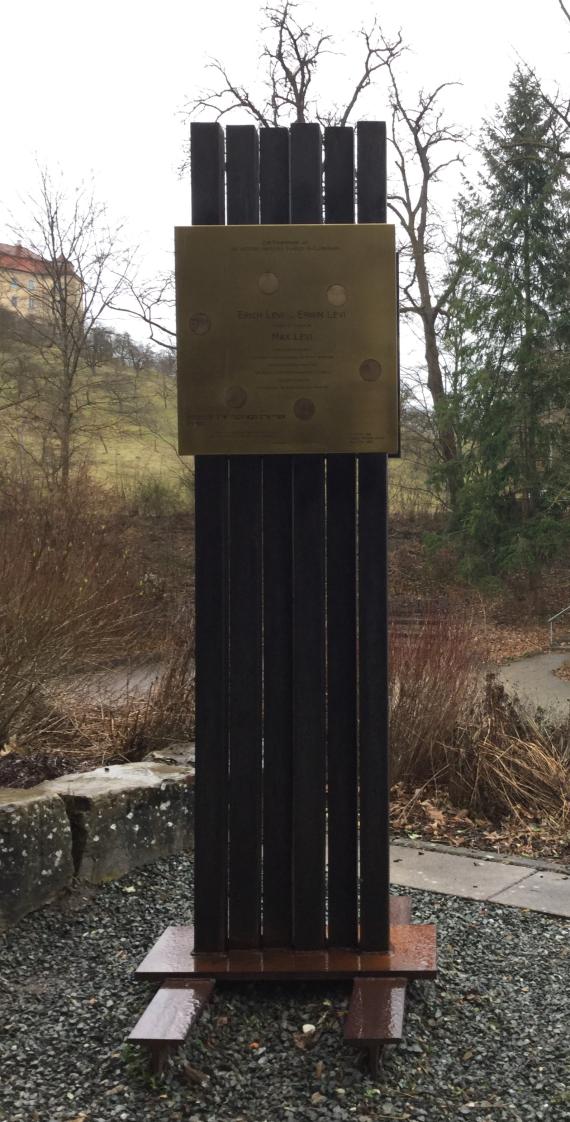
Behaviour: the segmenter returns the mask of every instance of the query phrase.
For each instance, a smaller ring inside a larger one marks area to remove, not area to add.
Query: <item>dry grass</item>
[[[469,795],[470,804],[495,820],[508,815],[535,815],[567,822],[570,817],[570,721],[549,725],[540,714],[527,712],[517,701],[511,699],[493,675],[488,675],[483,700],[465,725],[458,728],[455,741],[448,750],[447,786],[452,796]]]
[[[106,707],[88,707],[68,713],[73,725],[73,743],[82,744],[81,753],[83,759],[90,758],[93,766],[109,761],[138,760],[154,749],[161,748],[176,740],[191,740],[194,736],[194,671],[193,642],[189,641],[174,648],[162,674],[144,699],[133,697],[122,705]]]
[[[135,760],[139,760],[153,749],[161,748],[176,740],[188,740],[194,738],[194,679],[193,622],[189,611],[183,611],[178,619],[177,640],[164,661],[164,669],[147,691],[128,686],[121,696],[98,702],[91,700],[89,690],[83,689],[81,680],[74,681],[72,687],[63,684],[52,693],[53,705],[28,724],[25,744],[19,747],[20,754],[33,756],[47,753],[64,762],[67,770]]]
[[[142,594],[136,568],[115,535],[106,531],[110,499],[84,479],[78,479],[66,497],[37,492],[31,484],[4,478],[0,480],[0,744],[24,737],[49,717],[45,686],[61,676],[96,666],[107,665],[144,640],[152,622],[152,607]]]
[[[475,700],[477,689],[477,669],[480,657],[473,630],[466,623],[428,612],[422,626],[406,635],[397,625],[392,628],[390,638],[390,722],[392,773],[394,782],[406,781],[422,783],[444,775],[447,767],[447,746],[453,743],[457,727],[466,720]]]
[[[403,639],[396,630],[391,640],[391,726],[392,772],[394,782],[402,784],[418,799],[430,790],[447,793],[455,806],[468,807],[497,822],[507,816],[529,817],[556,822],[565,830],[570,819],[570,722],[549,725],[540,713],[528,713],[516,699],[511,699],[493,675],[488,675],[483,689],[481,679],[480,656],[469,624],[430,617],[418,634]]]
[[[147,597],[140,567],[116,532],[107,532],[111,521],[110,498],[81,479],[64,503],[51,496],[38,497],[22,484],[0,488],[0,743],[14,744],[21,753],[62,756],[70,767],[136,758],[173,740],[194,737],[193,624],[186,541],[184,537],[184,578],[171,601],[186,604],[183,614],[173,620],[171,611],[153,631],[157,608]],[[394,627],[391,636],[391,729],[393,781],[408,789],[411,798],[423,798],[428,790],[445,794],[459,807],[469,807],[496,821],[506,816],[537,816],[567,826],[569,813],[570,724],[550,729],[540,716],[526,714],[491,677],[483,691],[480,628],[458,614],[447,616],[428,611],[423,625],[407,634]],[[164,672],[145,697],[131,693],[124,703],[95,704],[69,692],[48,690],[51,683],[79,671],[112,665],[114,660],[144,648],[148,636],[169,632],[173,637]]]
[[[566,829],[570,815],[570,723],[550,728],[539,715],[526,713],[519,703],[508,698],[502,686],[490,674],[482,687],[481,658],[470,626],[464,621],[455,621],[435,615],[414,635],[404,637],[396,631],[391,635],[391,722],[392,778],[422,798],[429,789],[445,793],[456,807],[468,807],[495,822],[507,816],[534,817]],[[86,716],[78,726],[94,754],[134,758],[173,740],[194,738],[194,682],[192,619],[186,617],[178,626],[180,640],[161,678],[143,703],[132,703],[121,712]]]

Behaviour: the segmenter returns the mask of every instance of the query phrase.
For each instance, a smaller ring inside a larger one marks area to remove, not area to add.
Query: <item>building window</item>
[[[16,296],[12,296],[11,299],[12,306],[17,309],[18,303],[18,299]]]
[[[36,302],[33,297],[29,297],[28,302],[28,308],[30,312],[33,312],[35,309]]]
[[[27,283],[28,290],[32,293],[35,289],[36,285],[35,279],[29,279]]]

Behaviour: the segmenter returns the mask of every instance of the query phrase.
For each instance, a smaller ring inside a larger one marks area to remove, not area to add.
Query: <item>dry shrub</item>
[[[488,674],[483,699],[466,724],[458,728],[454,742],[448,747],[446,777],[448,789],[454,799],[468,800],[470,805],[495,820],[508,815],[554,818],[563,821],[570,817],[570,721],[551,722],[539,709],[535,714],[525,709],[517,699],[511,699],[493,674]]]
[[[0,482],[0,745],[12,738],[22,739],[48,716],[46,686],[59,677],[109,663],[126,655],[135,643],[142,643],[152,615],[141,593],[141,587],[131,561],[108,525],[110,498],[84,478],[78,478],[66,495],[39,492],[31,483],[3,478]]]
[[[483,689],[476,629],[467,622],[443,616],[428,616],[417,631],[405,636],[395,627],[391,639],[391,730],[392,778],[420,798],[431,788],[448,793],[454,806],[469,807],[495,821],[510,815],[556,820],[563,830],[570,815],[570,722],[549,722],[542,712],[529,713],[518,699],[511,699],[493,675],[488,675]]]
[[[195,737],[195,671],[193,613],[191,607],[187,606],[180,614],[178,640],[159,680],[151,700],[152,704],[147,714],[144,732],[147,745],[149,749],[161,747],[174,740],[189,740]]]
[[[447,768],[447,747],[455,741],[457,728],[465,721],[477,698],[477,668],[480,656],[473,629],[462,620],[428,611],[419,625],[407,631],[396,625],[392,627],[390,637],[390,724],[392,777],[395,782],[424,783],[444,776]]]
[[[162,748],[175,741],[188,741],[194,739],[194,659],[193,642],[191,639],[183,645],[175,646],[159,679],[152,685],[145,699],[132,698],[128,703],[113,709],[83,712],[76,731],[84,738],[84,755],[87,748],[94,762],[138,760],[154,749]]]
[[[47,749],[51,756],[66,761],[67,770],[135,760],[139,760],[152,750],[162,748],[176,740],[192,740],[194,736],[194,644],[193,615],[190,605],[186,605],[179,614],[170,653],[165,659],[160,674],[148,689],[130,688],[127,674],[125,691],[118,697],[97,704],[89,700],[89,693],[82,691],[80,682],[72,689],[57,690],[57,704],[28,732],[28,747],[35,754]]]

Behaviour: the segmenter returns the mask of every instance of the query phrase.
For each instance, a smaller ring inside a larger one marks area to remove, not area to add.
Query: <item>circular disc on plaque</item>
[[[265,272],[259,277],[258,286],[261,292],[268,295],[275,293],[279,287],[279,279],[273,272]]]
[[[224,402],[227,407],[238,409],[244,406],[247,400],[247,394],[244,388],[238,385],[234,385],[227,388],[224,393]]]
[[[300,398],[294,404],[293,411],[297,419],[305,421],[309,420],[313,417],[316,408],[314,403],[311,399],[305,398]]]
[[[377,360],[369,358],[365,360],[360,364],[359,371],[361,377],[364,381],[373,382],[379,379],[382,371],[381,365]]]
[[[211,325],[209,316],[203,312],[195,312],[190,317],[190,328],[193,334],[198,335],[205,335],[209,330]]]
[[[333,284],[328,287],[327,292],[327,299],[330,304],[336,307],[341,307],[347,302],[347,295],[346,290],[342,284]]]

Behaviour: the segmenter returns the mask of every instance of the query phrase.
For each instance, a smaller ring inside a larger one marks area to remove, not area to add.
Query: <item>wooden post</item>
[[[196,463],[196,949],[202,951],[282,946],[315,951],[328,946],[387,950],[389,941],[388,848],[387,459],[385,455],[329,455],[198,457]],[[252,125],[227,128],[227,177],[224,182],[223,131],[216,125],[192,125],[192,212],[194,224],[224,223],[225,213],[232,224],[354,222],[354,129],[326,128],[324,142],[318,124],[257,131]],[[357,126],[357,221],[386,221],[385,126],[373,122]]]
[[[262,464],[259,455],[229,456],[229,759],[230,763],[229,806],[229,919],[228,946],[239,948],[259,947],[261,932],[261,880],[262,806],[261,802],[262,756],[261,598],[262,592],[261,543]],[[229,225],[259,224],[259,143],[257,131],[253,126],[228,126],[226,135],[227,185],[227,214]]]
[[[195,875],[195,923],[197,947],[213,950],[224,950],[227,936],[228,706],[228,645],[227,641],[228,581],[228,462],[226,457],[197,457],[195,464],[195,505],[196,711]],[[196,224],[223,224],[225,219],[224,188],[224,141],[221,126],[214,124],[193,124],[191,129],[192,189],[192,221]]]
[[[359,662],[359,778],[360,800],[360,943],[363,949],[389,948],[389,759],[387,525],[387,456],[383,454],[358,456]],[[386,222],[386,131],[384,123],[366,122],[357,126],[357,201],[359,222]]]
[[[263,873],[263,945],[270,947],[290,946],[292,941],[292,757],[291,750],[293,731],[292,684],[293,680],[292,577],[292,457],[287,454],[263,457],[264,674]],[[290,166],[289,130],[284,128],[260,130],[260,198],[262,223],[287,224],[290,220],[289,170]]]

